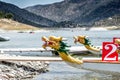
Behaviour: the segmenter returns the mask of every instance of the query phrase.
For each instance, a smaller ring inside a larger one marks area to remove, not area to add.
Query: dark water
[[[96,45],[101,46],[103,41],[109,41],[111,42],[113,37],[120,37],[120,30],[106,31],[81,31],[78,29],[65,29],[67,30],[62,29],[60,30],[50,30],[46,32],[32,33],[34,34],[26,33],[20,33],[10,32],[0,33],[0,35],[10,37],[10,41],[6,42],[0,42],[0,48],[38,48],[42,46],[43,42],[41,41],[41,37],[44,36],[48,36],[53,35],[58,36],[62,36],[68,39],[68,40],[65,42],[69,44],[67,45],[76,46],[83,46],[80,44],[74,44],[74,41],[73,36],[81,35],[85,35],[89,36],[90,39],[93,44]],[[77,69],[69,66],[65,63],[63,62],[52,62],[50,63],[49,72],[47,73],[41,74],[34,79],[35,80],[120,80],[120,74],[116,75],[117,74],[111,74],[97,73],[93,71],[85,70],[81,69]],[[52,56],[52,54],[48,52],[49,53],[43,52],[45,53],[37,52],[33,52],[29,53],[28,52],[24,53],[15,53],[17,55],[22,55],[37,56],[35,55],[44,56]],[[14,53],[9,53],[9,54],[13,54]],[[98,67],[100,66],[95,66]],[[105,67],[100,67],[103,68]]]

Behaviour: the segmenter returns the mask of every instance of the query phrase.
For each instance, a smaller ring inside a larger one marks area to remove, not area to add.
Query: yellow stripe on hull
[[[83,61],[78,59],[79,58],[75,58],[71,56],[66,54],[63,52],[59,52],[60,57],[61,57],[64,61],[72,63],[81,64],[83,63]]]
[[[85,47],[89,50],[95,51],[96,52],[100,52],[100,49],[95,48],[89,45],[85,45]]]

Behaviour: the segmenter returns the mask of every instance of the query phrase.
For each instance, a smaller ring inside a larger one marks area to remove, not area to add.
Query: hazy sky
[[[29,6],[31,6],[39,4],[48,4],[62,1],[64,0],[0,0],[0,1],[4,1],[5,2],[14,4],[18,6],[19,7],[23,8]]]

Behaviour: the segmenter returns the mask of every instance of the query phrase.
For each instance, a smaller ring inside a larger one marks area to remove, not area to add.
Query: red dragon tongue
[[[52,42],[47,43],[50,45],[51,45],[54,43]]]

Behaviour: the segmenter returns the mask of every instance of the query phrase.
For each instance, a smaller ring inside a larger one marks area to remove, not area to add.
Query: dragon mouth
[[[52,41],[45,41],[45,43],[41,46],[45,49],[47,47],[49,47],[54,44],[53,43]]]
[[[46,41],[45,42],[42,46],[45,50],[46,48],[47,47],[49,46],[49,42],[47,41]]]

